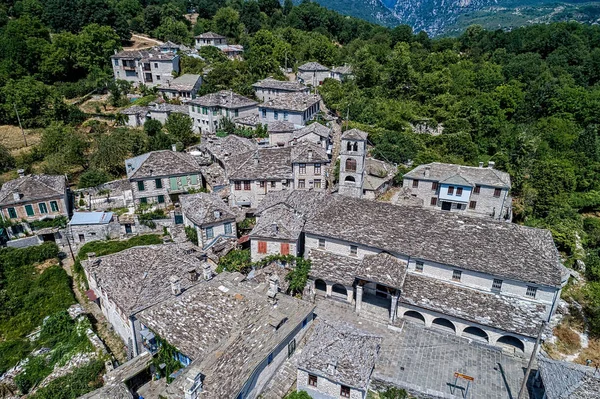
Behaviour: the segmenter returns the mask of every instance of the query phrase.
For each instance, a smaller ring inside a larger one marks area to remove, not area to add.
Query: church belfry
[[[352,129],[343,133],[341,138],[340,159],[339,193],[343,195],[361,198],[363,194],[363,186],[365,166],[365,161],[367,150],[367,139],[368,133],[356,129]]]

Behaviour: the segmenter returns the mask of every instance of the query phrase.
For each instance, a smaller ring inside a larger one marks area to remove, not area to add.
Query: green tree
[[[0,171],[5,171],[14,167],[15,165],[15,161],[14,157],[10,154],[10,152],[5,146],[0,144]]]
[[[96,24],[92,24],[84,27],[78,36],[77,55],[77,65],[89,72],[97,68],[106,68],[110,63],[110,56],[114,54],[114,51],[120,49],[120,39],[113,29],[107,26],[101,26]]]
[[[59,123],[52,123],[42,134],[39,149],[42,154],[47,157],[54,156],[53,161],[57,166],[60,161],[66,166],[71,165],[78,165],[83,166],[87,165],[87,159],[85,155],[88,145],[84,137],[73,128]],[[59,153],[56,149],[60,149]]]
[[[154,32],[154,36],[164,41],[171,41],[175,43],[184,44],[189,45],[192,40],[190,33],[187,26],[184,22],[175,20],[174,18],[169,17],[163,19],[160,25]]]
[[[237,39],[239,38],[242,30],[240,24],[240,17],[239,12],[234,9],[230,7],[219,8],[214,17],[214,21],[216,30],[219,34],[232,38]]]
[[[193,121],[189,116],[178,113],[173,113],[169,115],[165,124],[165,128],[169,135],[174,140],[172,141],[181,142],[186,147],[196,142],[197,138],[193,132]]]
[[[284,399],[311,399],[311,396],[305,391],[294,391],[286,395]]]
[[[89,169],[80,175],[78,184],[78,188],[84,188],[95,187],[99,185],[107,182],[111,180],[112,178],[110,174],[103,170],[95,169]]]

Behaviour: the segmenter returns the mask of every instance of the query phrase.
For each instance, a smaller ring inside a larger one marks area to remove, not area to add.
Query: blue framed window
[[[232,234],[232,227],[231,223],[225,223],[224,226],[225,234]]]
[[[139,191],[145,191],[145,186],[144,181],[139,181],[137,182],[138,190]]]
[[[40,203],[38,204],[39,208],[41,214],[45,214],[49,212],[48,211],[47,204],[45,203]]]
[[[208,239],[210,239],[214,238],[214,234],[213,227],[210,227],[206,228],[206,235]]]
[[[14,219],[12,218],[17,218],[17,214],[15,208],[8,208],[8,210],[9,218]]]
[[[54,212],[58,212],[59,210],[58,204],[57,201],[51,201],[50,203],[51,211]]]
[[[270,365],[273,361],[274,356],[273,353],[270,353],[268,357],[268,364]]]

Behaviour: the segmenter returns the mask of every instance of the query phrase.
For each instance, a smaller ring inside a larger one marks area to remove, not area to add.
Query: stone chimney
[[[259,155],[257,150],[254,154],[253,159],[254,159],[254,163],[256,166],[259,162]]]
[[[169,279],[171,287],[172,294],[177,296],[181,294],[182,290],[181,283],[181,281],[179,277],[175,275],[172,275]]]
[[[337,361],[333,360],[330,360],[328,363],[327,370],[328,374],[332,375],[336,373],[335,372],[337,367]]]
[[[308,160],[312,160],[313,155],[313,151],[314,150],[310,149],[308,151]]]
[[[203,389],[203,384],[201,378],[201,374],[199,373],[193,378],[187,377],[184,387],[184,399],[199,399],[199,393],[202,393]]]
[[[483,168],[484,163],[483,162],[479,162],[479,168]]]
[[[26,177],[25,176],[25,170],[23,169],[18,169],[18,171],[17,171],[20,178]]]
[[[279,279],[277,275],[276,274],[272,274],[269,278],[269,289],[267,293],[267,296],[272,299],[276,296],[279,291]]]
[[[177,147],[176,144],[172,144],[172,151],[176,152],[177,151]]]
[[[493,161],[489,161],[488,164],[488,168],[490,169],[494,169],[495,165],[495,162]]]
[[[198,274],[195,268],[193,267],[189,269],[188,270],[188,278],[190,282],[196,282],[198,279]]]
[[[210,264],[207,262],[206,255],[203,255],[203,277],[205,281],[208,281],[212,279],[213,275],[213,273]]]
[[[430,177],[430,172],[431,168],[428,164],[426,167],[425,165],[424,176],[425,177],[427,178]]]
[[[219,210],[215,210],[214,213],[214,217],[217,219],[221,217],[221,211]]]
[[[21,197],[21,194],[18,192],[13,192],[13,200],[16,201],[20,201]]]

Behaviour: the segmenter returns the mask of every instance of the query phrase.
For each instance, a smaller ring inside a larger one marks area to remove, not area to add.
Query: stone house
[[[119,238],[120,234],[120,225],[113,217],[113,212],[74,212],[73,216],[68,224],[68,233],[71,238],[71,242],[80,245],[93,241],[112,239]]]
[[[464,213],[469,215],[508,221],[512,220],[512,198],[510,197],[511,181],[509,174],[498,170],[494,168],[494,162],[489,162],[488,166],[484,168],[482,162],[476,167],[440,163],[421,165],[404,175],[403,186],[410,188],[411,194],[423,200],[423,206],[432,209],[454,212]]]
[[[216,47],[223,46],[228,44],[227,39],[225,36],[220,35],[213,32],[205,32],[205,33],[198,35],[194,37],[197,50],[205,46],[212,46]]]
[[[151,152],[125,160],[127,176],[130,183],[135,204],[151,204],[164,207],[178,201],[178,196],[191,190],[196,190],[203,187],[200,171],[200,166],[191,154],[167,150]]]
[[[419,208],[401,206],[334,195],[321,205],[321,212],[308,219],[304,227],[304,256],[313,260],[310,274],[314,294],[350,303],[358,313],[394,324],[399,318],[519,353],[530,353],[542,322],[550,319],[557,305],[561,290],[567,281],[568,276],[548,231]]]
[[[366,132],[356,129],[352,129],[344,132],[341,137],[339,187],[338,192],[343,195],[359,198],[363,197],[363,189],[366,165],[367,145],[367,139],[368,135]]]
[[[353,78],[352,71],[352,67],[348,65],[347,65],[335,67],[331,70],[330,77],[333,79],[340,81],[345,81],[345,80]]]
[[[141,127],[149,120],[157,120],[164,125],[171,114],[176,113],[188,115],[189,111],[187,106],[183,105],[170,104],[165,102],[153,102],[146,106],[139,106],[135,105],[122,110],[119,112],[127,117],[126,125],[132,127]]]
[[[117,52],[110,57],[115,80],[125,80],[135,85],[143,84],[147,86],[152,87],[162,84],[173,79],[173,73],[178,74],[180,70],[179,64],[180,58],[176,53],[170,52],[164,53],[157,49],[153,48],[146,50],[133,50]]]
[[[346,323],[322,320],[315,328],[302,352],[298,361],[297,380],[297,391],[306,391],[313,399],[336,399],[340,398],[365,399],[367,395],[369,384],[382,342],[382,338],[356,328]]]
[[[315,87],[321,85],[325,79],[331,77],[331,73],[329,68],[320,64],[316,62],[308,62],[298,67],[297,78],[298,81],[306,85],[309,85]]]
[[[8,181],[1,186],[0,191],[0,213],[3,220],[15,222],[24,220],[28,222],[55,218],[63,216],[68,217],[70,210],[70,200],[68,194],[67,180],[65,176],[49,175],[27,175],[21,170],[19,170],[20,177],[16,179]]]
[[[287,145],[291,139],[295,130],[295,126],[293,123],[285,121],[279,121],[267,122],[267,131],[269,135],[269,146],[277,146],[281,147]]]
[[[180,196],[181,207],[185,226],[193,227],[197,231],[198,240],[197,245],[204,250],[206,250],[223,238],[237,238],[236,223],[236,216],[217,194],[200,193],[187,195]]]
[[[264,102],[272,99],[282,94],[296,93],[309,94],[309,88],[301,83],[292,81],[283,81],[277,80],[271,77],[259,81],[252,85],[254,89],[256,97]]]
[[[581,365],[566,361],[554,360],[549,358],[544,355],[538,355],[538,369],[536,373],[534,386],[540,388],[543,392],[542,399],[586,399],[598,397],[600,390],[600,372],[598,367],[590,367]]]
[[[159,93],[168,99],[178,99],[184,102],[195,99],[199,89],[202,84],[202,76],[195,74],[184,74],[172,80],[168,80],[158,88]]]
[[[289,139],[290,144],[302,141],[309,141],[321,145],[326,150],[328,154],[331,154],[332,140],[332,131],[330,127],[325,126],[318,122],[314,122],[300,129],[294,131],[290,140]]]
[[[228,90],[222,90],[222,91],[205,95],[189,101],[189,114],[193,121],[195,130],[202,133],[214,133],[218,130],[220,122],[223,118],[227,118],[231,120],[235,118],[255,114],[257,110],[257,102]]]
[[[91,211],[108,211],[117,208],[128,208],[133,206],[133,196],[130,183],[128,179],[121,179],[101,184],[97,186],[79,189],[73,191],[77,209]]]
[[[279,120],[289,122],[299,127],[305,126],[308,121],[312,119],[320,110],[320,103],[321,99],[318,95],[299,93],[285,93],[258,105],[258,111],[260,119],[263,124]]]

